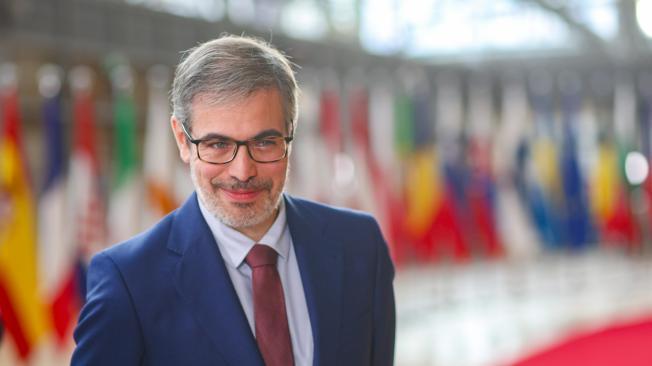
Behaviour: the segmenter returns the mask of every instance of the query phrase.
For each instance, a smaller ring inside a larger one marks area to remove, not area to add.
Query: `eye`
[[[203,141],[202,143],[206,148],[218,150],[228,150],[232,148],[233,146],[233,142],[228,140],[206,140],[208,141]]]
[[[258,139],[253,141],[253,146],[256,148],[270,148],[275,147],[279,144],[278,138],[266,138],[264,139]]]

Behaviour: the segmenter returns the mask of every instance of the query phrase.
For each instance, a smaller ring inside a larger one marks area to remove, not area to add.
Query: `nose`
[[[257,169],[256,162],[249,156],[246,145],[242,145],[237,147],[238,149],[235,158],[228,164],[229,174],[234,178],[244,182],[257,175]]]

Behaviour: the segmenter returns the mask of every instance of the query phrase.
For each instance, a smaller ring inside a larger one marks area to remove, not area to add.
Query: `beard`
[[[259,224],[276,214],[281,199],[284,183],[275,188],[271,179],[265,179],[253,178],[247,181],[241,181],[234,178],[226,180],[213,179],[206,185],[202,184],[194,169],[193,164],[190,164],[191,177],[199,198],[208,211],[217,219],[226,225],[236,229],[251,227]],[[217,191],[221,189],[235,190],[240,189],[261,191],[261,196],[253,202],[242,203],[236,202],[227,202],[223,198]],[[287,180],[289,169],[287,170],[285,180]]]

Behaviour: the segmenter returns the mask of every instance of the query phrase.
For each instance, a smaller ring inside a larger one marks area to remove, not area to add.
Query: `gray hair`
[[[246,98],[256,91],[268,88],[276,88],[281,96],[287,131],[290,135],[294,134],[298,113],[298,97],[299,91],[291,63],[285,55],[269,44],[254,38],[239,36],[226,35],[207,42],[187,51],[185,56],[176,69],[171,92],[171,99],[173,114],[180,122],[190,127],[192,121],[191,106],[194,98],[200,94],[207,96],[212,103],[219,103],[240,98]]]

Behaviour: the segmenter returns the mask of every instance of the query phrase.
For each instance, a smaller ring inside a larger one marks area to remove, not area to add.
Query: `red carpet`
[[[598,331],[573,337],[515,363],[514,366],[552,366],[579,365],[602,366],[652,366],[652,316],[638,321],[608,327]]]

